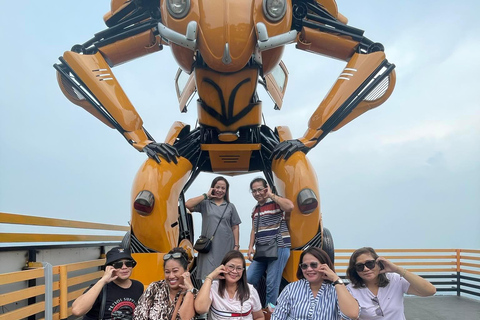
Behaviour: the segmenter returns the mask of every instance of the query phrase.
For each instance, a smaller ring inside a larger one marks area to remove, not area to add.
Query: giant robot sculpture
[[[201,171],[232,175],[262,171],[276,193],[291,199],[296,205],[289,222],[293,252],[309,245],[321,246],[333,254],[331,236],[322,226],[316,173],[305,155],[329,133],[340,128],[365,112],[382,104],[392,93],[395,83],[394,65],[388,62],[383,51],[383,46],[364,37],[362,30],[347,25],[347,20],[338,10],[335,0],[255,0],[249,1],[227,0],[111,0],[111,10],[103,17],[108,29],[98,33],[90,40],[67,51],[55,66],[61,90],[70,101],[82,107],[110,127],[118,130],[134,148],[147,154],[148,158],[140,168],[133,184],[131,230],[124,241],[135,252],[166,252],[180,244],[192,253],[193,223],[185,208],[184,193]],[[198,126],[193,129],[180,122],[175,122],[163,143],[156,142],[143,126],[142,120],[117,81],[111,67],[160,50],[169,46],[181,70],[177,75],[176,87],[182,113],[187,111],[185,102],[197,91]],[[313,113],[304,136],[293,140],[288,127],[270,128],[262,124],[262,104],[257,95],[257,83],[261,84],[274,100],[276,109],[280,109],[288,78],[286,68],[281,60],[285,45],[293,44],[299,49],[346,61],[346,65],[329,92]],[[285,280],[294,281],[298,255],[293,253],[284,273]]]

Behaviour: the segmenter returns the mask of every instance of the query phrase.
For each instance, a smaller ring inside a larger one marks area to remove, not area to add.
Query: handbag
[[[274,238],[273,238],[266,244],[258,244],[257,239],[255,239],[255,252],[253,260],[260,262],[268,262],[273,261],[278,259],[278,245],[277,238],[280,225],[282,218],[280,220],[279,226],[276,233]],[[257,219],[256,234],[258,233],[259,221],[261,215],[257,214]]]
[[[193,248],[198,252],[201,253],[208,253],[211,249],[212,244],[213,236],[211,238],[207,238],[206,236],[201,235],[197,240],[195,243]]]
[[[200,235],[199,240],[198,238],[193,247],[197,252],[202,253],[207,253],[211,250],[213,238],[224,215],[228,207],[229,203],[228,202],[217,225],[214,232],[210,238],[207,237],[203,235]],[[208,228],[207,226],[207,230],[208,232]]]

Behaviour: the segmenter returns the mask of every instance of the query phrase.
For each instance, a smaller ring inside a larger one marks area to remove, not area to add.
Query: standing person
[[[164,273],[165,279],[160,281],[151,283],[139,300],[137,307],[134,314],[134,320],[169,320],[173,319],[182,320],[194,319],[195,314],[194,305],[195,296],[197,291],[192,284],[188,270],[188,255],[183,248],[177,247],[171,250],[163,256],[164,264]],[[176,316],[173,318],[174,312]]]
[[[266,270],[266,307],[270,304],[275,305],[277,300],[283,271],[290,255],[290,248],[291,246],[290,235],[286,221],[294,207],[293,203],[288,199],[273,194],[265,179],[261,178],[256,178],[250,182],[250,190],[257,203],[252,213],[252,226],[248,251],[248,259],[252,261],[255,243],[262,244],[268,244],[274,237],[277,241],[278,251],[278,259],[270,262],[253,261],[247,271],[247,278],[249,283],[257,286]]]
[[[84,316],[83,319],[89,320],[106,319],[131,319],[136,305],[139,298],[143,292],[143,284],[138,281],[130,279],[133,267],[136,265],[136,261],[132,258],[129,250],[121,247],[113,247],[106,255],[105,272],[101,279],[91,286],[80,296],[72,303],[72,314],[77,317]],[[102,311],[101,305],[104,306]]]
[[[369,247],[364,247],[355,251],[350,258],[347,272],[347,276],[351,283],[346,287],[358,301],[361,307],[360,319],[389,319],[396,320],[405,319],[404,310],[404,293],[420,296],[430,296],[436,294],[436,288],[429,282],[421,277],[410,272],[404,268],[396,265],[383,257],[379,257],[373,248]]]
[[[247,283],[245,271],[246,265],[244,256],[240,251],[232,250],[227,253],[221,262],[221,265],[214,270],[206,277],[205,281],[200,290],[195,301],[195,309],[197,313],[202,314],[208,312],[208,320],[222,320],[226,319],[233,320],[264,319],[260,301],[258,294],[254,287]]]
[[[210,188],[207,193],[194,198],[189,199],[186,203],[186,207],[192,212],[200,212],[202,215],[202,230],[201,234],[209,238],[215,233],[212,243],[212,247],[208,253],[198,253],[197,262],[197,271],[196,278],[202,280],[219,265],[225,254],[232,249],[239,250],[239,226],[241,220],[234,205],[229,200],[229,183],[224,177],[218,176],[212,182]]]
[[[310,247],[303,251],[300,257],[300,263],[297,270],[297,274],[298,281],[288,284],[283,290],[278,299],[278,303],[270,320],[302,319],[317,320],[329,320],[348,319],[356,319],[359,314],[359,304],[352,296],[344,285],[342,279],[334,272],[334,266],[326,252],[316,247]]]

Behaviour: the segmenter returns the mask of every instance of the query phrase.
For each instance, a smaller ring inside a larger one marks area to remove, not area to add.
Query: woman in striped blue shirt
[[[346,288],[343,283],[340,277],[335,273],[333,264],[325,251],[315,247],[310,247],[303,251],[300,257],[300,262],[297,272],[298,281],[291,283],[284,288],[278,299],[277,307],[272,315],[271,320],[322,320],[355,319],[359,317],[359,305]]]

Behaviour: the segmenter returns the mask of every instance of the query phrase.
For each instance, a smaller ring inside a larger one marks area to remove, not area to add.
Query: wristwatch
[[[185,291],[188,292],[192,292],[190,293],[195,294],[199,291],[195,288],[192,288],[192,289]]]
[[[340,278],[339,278],[331,284],[334,286],[338,284],[343,284],[344,286],[344,283],[342,279]]]

